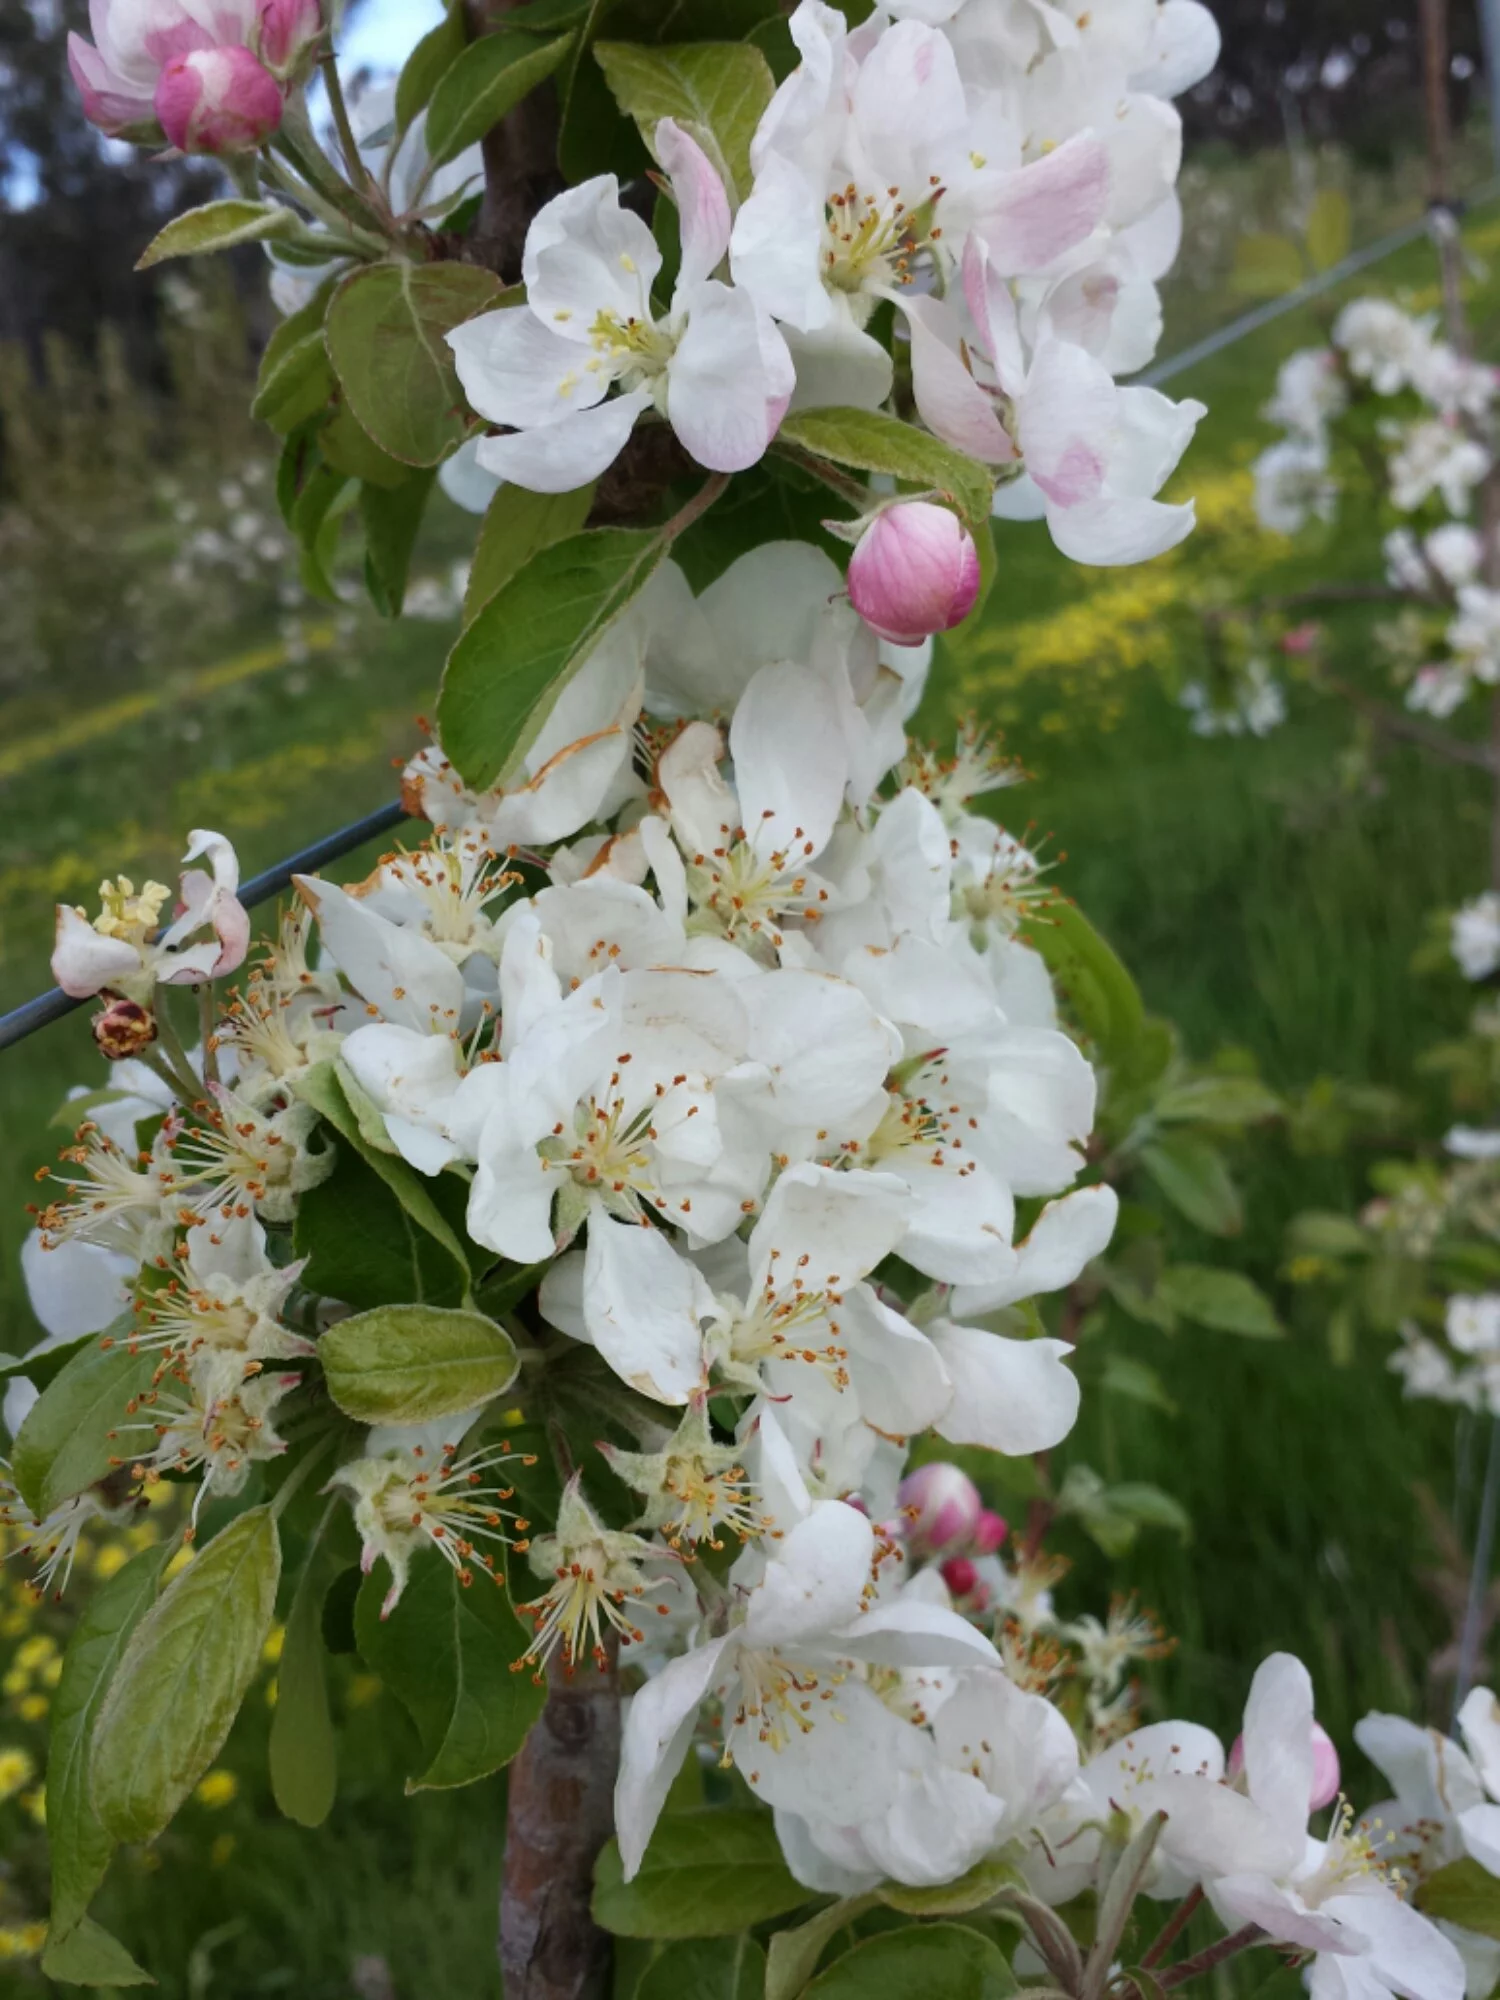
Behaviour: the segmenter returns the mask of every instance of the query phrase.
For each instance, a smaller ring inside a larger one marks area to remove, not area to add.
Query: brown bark
[[[480,212],[464,246],[465,257],[492,269],[509,282],[518,281],[527,226],[538,209],[565,185],[556,165],[558,134],[558,101],[550,82],[529,94],[482,142],[485,182]],[[523,0],[466,0],[466,16],[472,38],[503,24],[503,17]]]
[[[509,1771],[508,1820],[500,1910],[500,1958],[506,2000],[596,2000],[608,1989],[611,1940],[592,1923],[590,1908],[594,1862],[613,1831],[612,1793],[619,1759],[620,1721],[617,1672],[612,1658],[606,1672],[584,1665],[570,1678],[554,1663],[546,1707]]]

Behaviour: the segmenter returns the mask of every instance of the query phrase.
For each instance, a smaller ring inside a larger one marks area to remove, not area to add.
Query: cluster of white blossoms
[[[608,175],[587,181],[549,202],[532,221],[524,254],[525,305],[472,318],[447,336],[470,404],[500,431],[477,444],[480,469],[542,492],[579,487],[611,465],[643,412],[656,411],[701,465],[730,473],[757,462],[789,408],[884,405],[893,388],[893,354],[869,329],[882,307],[895,306],[898,343],[908,344],[917,413],[934,433],[1002,475],[995,512],[1010,519],[1046,517],[1059,548],[1085,563],[1134,563],[1173,545],[1192,529],[1192,507],[1156,501],[1203,409],[1114,381],[1149,361],[1162,328],[1156,282],[1176,256],[1181,125],[1170,99],[1209,72],[1218,54],[1217,28],[1197,0],[1123,0],[1112,8],[996,5],[994,0],[889,6],[856,30],[822,0],[801,0],[789,24],[802,59],[766,109],[749,151],[753,178],[740,203],[695,138],[669,118],[656,124],[653,145],[679,213],[682,258],[667,302],[652,301],[663,263],[660,245]]]
[[[1419,667],[1407,685],[1407,706],[1440,717],[1453,713],[1475,686],[1500,683],[1500,594],[1486,573],[1484,540],[1468,518],[1475,512],[1475,492],[1495,462],[1492,410],[1496,392],[1495,370],[1460,354],[1436,336],[1431,316],[1413,316],[1387,300],[1372,297],[1353,301],[1337,317],[1329,348],[1298,351],[1284,363],[1264,415],[1287,433],[1262,453],[1254,467],[1256,511],[1263,527],[1293,535],[1311,518],[1332,521],[1338,504],[1339,481],[1332,451],[1335,423],[1369,397],[1394,402],[1396,413],[1377,422],[1377,441],[1383,452],[1390,502],[1399,513],[1420,514],[1432,525],[1392,530],[1384,545],[1391,588],[1447,613],[1442,656]]]

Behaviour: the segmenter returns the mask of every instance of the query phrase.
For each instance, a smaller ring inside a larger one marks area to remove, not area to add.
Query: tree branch
[[[555,88],[550,81],[530,93],[481,142],[485,184],[479,215],[464,245],[464,255],[510,281],[518,280],[527,227],[537,210],[565,186],[556,164],[560,118]],[[465,0],[465,15],[471,41],[503,24],[503,18],[523,0]]]
[[[1473,766],[1500,778],[1500,751],[1453,736],[1416,716],[1395,708],[1338,677],[1324,674],[1319,676],[1316,684],[1340,695],[1386,734],[1413,742],[1450,761]]]
[[[1266,1934],[1258,1924],[1251,1923],[1221,1939],[1190,1958],[1180,1961],[1158,1975],[1157,1984],[1164,1990],[1169,1991],[1211,1970],[1232,1956],[1266,1939]]]
[[[546,1707],[509,1770],[507,1834],[500,1908],[499,1954],[506,2000],[602,2000],[610,1973],[610,1939],[593,1924],[590,1907],[595,1859],[613,1831],[612,1793],[619,1759],[620,1720],[616,1661],[612,1653],[606,1671],[581,1666],[571,1677],[554,1662]]]

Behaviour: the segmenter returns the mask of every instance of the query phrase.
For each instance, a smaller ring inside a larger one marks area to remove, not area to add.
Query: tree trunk
[[[570,1680],[554,1659],[544,1711],[511,1767],[499,1941],[505,2000],[599,2000],[608,1988],[611,1940],[591,1922],[590,1903],[594,1862],[613,1830],[612,1794],[619,1759],[620,1725],[617,1671],[612,1657],[606,1672],[584,1663]]]

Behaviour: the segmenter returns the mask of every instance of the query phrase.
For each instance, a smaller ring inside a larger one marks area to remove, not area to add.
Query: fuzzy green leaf
[[[766,1979],[766,1952],[761,1944],[743,1933],[728,1938],[682,1940],[671,1944],[650,1964],[635,1987],[634,2000],[711,2000],[762,2000]]]
[[[416,1557],[406,1588],[388,1619],[379,1617],[387,1581],[381,1576],[366,1577],[355,1608],[355,1630],[361,1656],[413,1716],[426,1762],[421,1774],[408,1779],[407,1791],[467,1785],[492,1773],[514,1758],[545,1704],[545,1687],[519,1666],[532,1636],[511,1609],[504,1589],[475,1563],[473,1581],[466,1589],[450,1565],[433,1552]]]
[[[371,600],[383,617],[398,618],[403,607],[412,555],[435,473],[426,471],[413,474],[394,488],[366,481],[360,489],[359,508],[365,535],[365,577]]]
[[[124,1946],[93,1919],[85,1917],[55,1943],[49,1936],[40,1965],[47,1978],[66,1984],[99,1988],[118,1988],[156,1984],[155,1980],[136,1963]]]
[[[598,42],[593,51],[620,109],[634,120],[646,145],[658,159],[653,137],[659,120],[670,117],[694,137],[720,172],[732,198],[748,195],[752,178],[749,159],[750,142],[776,86],[764,54],[745,43],[724,41],[648,47],[628,42]]]
[[[617,1842],[609,1842],[596,1865],[592,1911],[596,1923],[617,1935],[668,1939],[723,1937],[804,1906],[811,1895],[787,1870],[769,1812],[751,1809],[709,1810],[670,1815],[660,1819],[635,1880],[625,1884]]]
[[[269,1506],[239,1514],[181,1571],[132,1631],[98,1714],[91,1761],[92,1800],[104,1825],[121,1842],[152,1840],[165,1828],[221,1748],[256,1671],[273,1615],[280,1570],[280,1537]]]
[[[133,1630],[152,1604],[172,1548],[165,1543],[141,1552],[92,1592],[69,1641],[52,1706],[47,1771],[47,1830],[52,1880],[48,1957],[81,1922],[105,1873],[116,1843],[94,1811],[88,1780],[91,1738],[98,1711]]]
[[[668,539],[661,531],[610,529],[575,534],[540,551],[492,596],[457,642],[447,662],[438,705],[439,727],[444,750],[468,785],[482,790],[512,772],[535,740],[560,693],[612,623],[645,586],[668,550]]]
[[[343,280],[328,309],[326,336],[329,356],[355,416],[374,441],[393,457],[413,466],[436,466],[467,433],[469,419],[445,335],[454,326],[499,303],[502,287],[492,272],[452,261],[418,266],[403,262],[367,266]]]
[[[294,210],[280,204],[232,198],[203,204],[175,218],[156,235],[136,262],[136,270],[143,270],[168,259],[227,250],[237,245],[291,235],[301,226]]]
[[[330,287],[324,286],[309,303],[282,321],[273,331],[262,355],[250,415],[284,436],[318,413],[329,402],[335,380],[323,336]]]
[[[496,491],[484,516],[465,592],[463,621],[467,627],[496,593],[517,574],[537,552],[583,530],[596,489],[594,484],[558,495],[537,494],[507,482]]]
[[[894,417],[857,408],[829,407],[795,413],[783,420],[776,442],[793,446],[837,465],[890,476],[911,485],[934,489],[949,495],[974,533],[988,529],[993,483],[988,469],[927,433]]]
[[[11,1475],[18,1490],[37,1520],[102,1478],[150,1441],[150,1426],[133,1413],[134,1400],[151,1386],[158,1358],[153,1351],[132,1354],[127,1343],[133,1324],[128,1315],[73,1356],[44,1390],[22,1423],[12,1450]]]
[[[1444,1866],[1418,1884],[1414,1900],[1418,1909],[1433,1921],[1446,1921],[1490,1938],[1500,1939],[1500,1880],[1470,1856]]]
[[[478,1313],[423,1305],[384,1305],[334,1324],[317,1345],[332,1399],[346,1414],[365,1424],[420,1424],[469,1411],[503,1393],[514,1380],[520,1364],[513,1341],[498,1325]]]
[[[341,1498],[330,1499],[309,1543],[289,1610],[277,1672],[277,1696],[269,1737],[269,1767],[273,1794],[282,1814],[308,1828],[320,1826],[333,1806],[337,1787],[337,1752],[328,1699],[322,1608],[332,1582],[350,1565],[350,1516]]]
[[[837,1959],[805,1989],[809,2000],[911,2000],[912,1995],[941,1995],[943,2000],[1006,2000],[1018,1990],[1016,1978],[998,1946],[982,1934],[955,1924],[939,1923],[918,1925],[868,1938]]]
[[[1193,1264],[1176,1264],[1163,1271],[1156,1290],[1175,1314],[1208,1328],[1258,1339],[1277,1339],[1286,1332],[1269,1298],[1250,1278],[1240,1272]]]
[[[533,36],[501,28],[474,41],[453,61],[433,90],[427,113],[426,138],[429,155],[435,164],[445,163],[479,141],[523,99],[553,75],[566,59],[575,40],[571,33],[539,43]]]
[[[1240,1194],[1218,1149],[1204,1140],[1181,1133],[1165,1136],[1143,1147],[1139,1156],[1143,1166],[1170,1203],[1193,1224],[1220,1237],[1238,1234],[1243,1226],[1243,1208]]]
[[[408,56],[397,81],[395,100],[395,124],[398,132],[405,132],[418,114],[429,102],[438,83],[466,47],[463,10],[461,4],[449,4],[442,21],[421,38]]]

